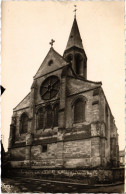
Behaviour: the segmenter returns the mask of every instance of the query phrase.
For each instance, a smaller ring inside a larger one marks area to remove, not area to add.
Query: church
[[[60,55],[53,47],[54,40],[51,41],[51,47],[37,72],[34,77],[30,92],[13,110],[12,121],[11,120],[9,142],[8,150],[10,154],[10,163],[12,168],[20,168],[24,169],[28,168],[33,169],[85,169],[113,167],[119,167],[119,157],[118,134],[113,115],[102,88],[102,83],[91,81],[87,79],[87,57],[83,45],[77,22],[76,15],[75,16],[63,56]]]

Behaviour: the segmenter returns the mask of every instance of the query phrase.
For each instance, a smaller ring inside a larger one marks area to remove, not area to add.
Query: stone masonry
[[[34,77],[30,92],[13,110],[12,121],[10,127],[9,147],[8,147],[10,155],[10,163],[12,168],[49,169],[81,169],[104,168],[112,166],[116,168],[119,164],[119,156],[118,135],[117,130],[112,113],[102,88],[102,82],[95,82],[87,80],[87,58],[82,43],[76,19],[75,17],[66,48],[63,56],[60,55],[51,47],[48,53],[36,74]],[[54,109],[57,104],[58,109]]]

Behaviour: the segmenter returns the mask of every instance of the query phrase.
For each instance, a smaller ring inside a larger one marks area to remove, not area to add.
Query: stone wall
[[[106,134],[106,141],[104,142],[105,144],[105,158],[107,164],[108,162],[108,165],[117,166],[118,166],[119,161],[118,146],[118,137],[117,128],[115,124],[114,118],[111,111],[108,103],[105,96],[103,91],[101,87],[100,94],[100,110],[99,108],[100,116],[100,121],[104,122],[105,126]],[[107,113],[106,111],[107,109]]]
[[[51,168],[49,167],[53,168],[52,167],[54,168],[56,165],[56,160],[57,144],[55,143],[51,144],[47,144],[47,152],[43,152],[43,146],[41,145],[32,146],[31,149],[31,168]]]
[[[63,154],[64,158],[87,158],[91,156],[91,141],[90,139],[86,139],[84,140],[72,141],[64,142],[64,150]]]
[[[47,170],[37,169],[39,170],[34,169],[30,170],[31,169],[12,169],[8,170],[7,175],[12,177],[13,176],[18,176],[34,178],[48,179],[59,180],[64,181],[77,182],[85,184],[90,184],[88,185],[99,183],[112,183],[118,181],[124,181],[124,169],[122,168],[118,169],[100,169],[102,170],[96,169],[92,169],[78,170],[72,169],[64,170],[54,169],[50,170],[46,169]]]
[[[38,145],[30,146],[20,148],[14,148],[10,149],[11,156],[10,160],[13,168],[15,163],[17,167],[23,167],[23,163],[21,161],[29,160],[29,167],[34,168],[55,168],[59,167],[70,168],[84,168],[88,166],[89,168],[91,165],[91,143],[90,139],[84,139],[86,140],[81,140],[69,141],[52,143],[42,144],[44,143]],[[43,151],[43,146],[47,145],[47,149],[44,153]],[[16,163],[12,162],[14,161],[18,161]]]
[[[32,86],[30,96],[26,97],[30,102],[29,107],[24,107],[26,100],[24,100],[23,109],[16,109],[13,116],[15,116],[16,120],[16,138],[14,144],[10,150],[12,157],[12,166],[23,167],[40,168],[88,168],[106,166],[109,161],[110,163],[110,157],[114,160],[116,156],[114,155],[115,151],[116,153],[115,146],[117,147],[117,140],[115,143],[111,138],[111,146],[112,150],[110,155],[110,144],[111,130],[115,134],[116,129],[114,129],[112,124],[113,120],[110,110],[108,106],[108,127],[106,123],[105,107],[107,103],[104,95],[101,91],[100,84],[73,78],[67,77],[63,75],[61,77],[62,69],[60,69],[53,72],[38,78],[37,79]],[[60,105],[59,110],[58,126],[56,129],[52,128],[48,129],[36,130],[36,113],[37,107],[43,104],[52,104],[60,98],[59,105]],[[43,81],[50,75],[55,75],[59,77],[60,81],[60,91],[53,99],[46,101],[42,100],[40,96],[40,86]],[[82,97],[86,100],[85,109],[85,120],[81,123],[74,123],[73,103],[78,97]],[[20,118],[23,112],[27,112],[29,116],[28,133],[26,134],[20,134]],[[42,153],[42,147],[46,144],[47,146],[47,151]]]
[[[28,166],[32,168],[62,168],[89,168],[101,166],[106,166],[105,154],[104,153],[105,151],[103,146],[104,144],[104,138],[97,137],[95,136],[91,138],[91,135],[88,139],[83,138],[82,134],[81,132],[79,137],[77,132],[76,134],[75,132],[74,137],[70,134],[71,140],[64,139],[64,137],[68,137],[68,135],[63,137],[64,140],[62,141],[57,142],[57,137],[51,144],[51,138],[46,140],[46,139],[41,140],[32,142],[33,145],[28,145],[25,147],[14,148],[10,149],[10,152],[12,157],[10,158],[12,165],[14,168],[13,161],[17,161],[16,166],[17,167],[23,167],[23,163],[20,161],[24,160],[28,160],[29,164],[27,163]],[[48,149],[44,152],[42,147],[46,145]],[[102,153],[101,150],[101,145],[102,147]],[[26,164],[24,164],[25,168]]]
[[[84,140],[72,141],[64,142],[63,158],[64,162],[64,167],[67,168],[81,168],[81,167],[85,168],[90,166],[91,164],[91,143],[90,139],[86,139]]]
[[[25,149],[25,147],[21,147],[19,148],[15,148],[11,149],[11,153],[10,151],[11,155],[10,158],[11,156],[11,160],[19,161],[23,160],[21,161],[25,160],[26,147]]]
[[[48,159],[48,160],[55,159],[56,158],[57,144],[55,143],[51,144],[48,144],[47,147],[47,152],[43,152],[42,147],[44,146],[40,145],[32,146],[31,149],[31,160],[37,160],[35,159],[39,160]]]

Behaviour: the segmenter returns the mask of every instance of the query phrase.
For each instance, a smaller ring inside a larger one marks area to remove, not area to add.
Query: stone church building
[[[40,67],[34,77],[30,92],[13,110],[12,121],[10,127],[9,147],[8,148],[10,155],[10,163],[12,168],[50,169],[68,169],[103,168],[111,166],[117,167],[119,164],[119,152],[117,128],[110,108],[102,88],[102,83],[91,81],[87,79],[87,57],[82,42],[76,18],[75,16],[68,40],[66,48],[62,57],[53,47],[53,40],[51,43],[51,47]]]

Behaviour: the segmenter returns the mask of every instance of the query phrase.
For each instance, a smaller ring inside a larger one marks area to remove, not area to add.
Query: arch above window
[[[86,104],[87,98],[86,97],[82,95],[77,95],[79,96],[75,97],[71,104],[72,108],[73,107],[75,103],[79,100],[84,101]]]
[[[23,135],[23,133],[27,133],[28,129],[28,123],[29,119],[27,114],[25,113],[24,112],[21,116],[20,123],[20,131]]]

